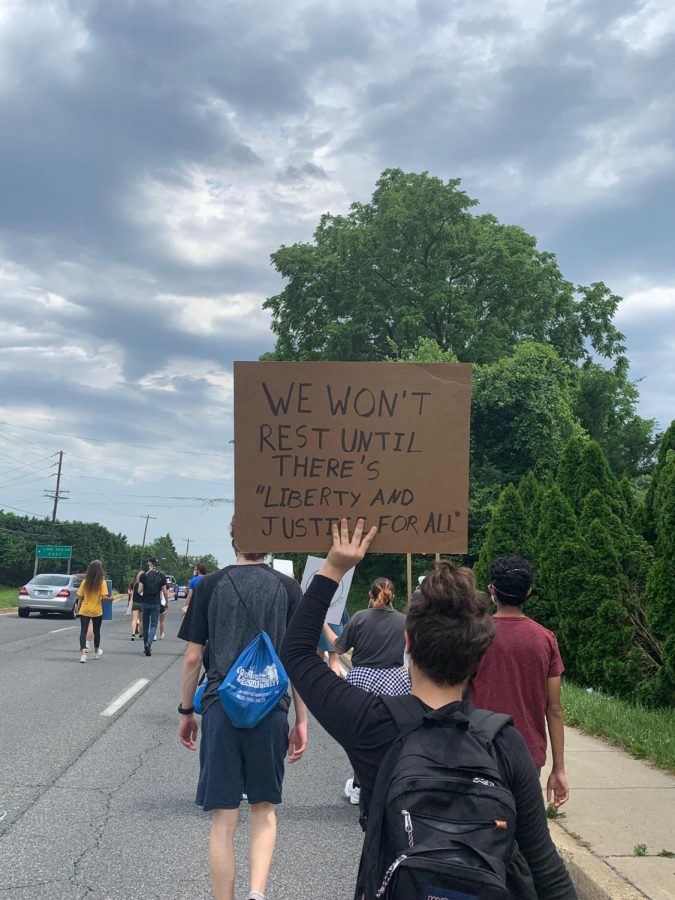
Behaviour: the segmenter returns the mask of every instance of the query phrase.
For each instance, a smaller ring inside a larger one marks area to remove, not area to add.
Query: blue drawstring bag
[[[231,722],[236,728],[249,729],[253,728],[276,707],[286,692],[288,685],[288,677],[267,633],[262,630],[243,650],[224,679],[218,690],[220,701]]]
[[[202,710],[201,703],[203,695],[207,685],[207,681],[206,679],[200,683],[195,694],[193,702],[193,706],[195,714],[202,715]]]
[[[269,636],[264,630],[260,631],[242,651],[223,680],[218,690],[218,696],[223,707],[234,727],[244,729],[252,729],[275,708],[286,693],[288,686],[288,677]],[[238,598],[253,622],[253,618],[231,577],[226,573]]]

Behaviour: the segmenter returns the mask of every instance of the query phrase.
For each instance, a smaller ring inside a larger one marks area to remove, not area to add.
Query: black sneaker
[[[132,641],[135,641],[135,635],[132,635],[131,638]]]
[[[153,654],[151,654],[151,649],[149,645],[145,645],[144,648],[144,652],[147,657],[149,657]]]

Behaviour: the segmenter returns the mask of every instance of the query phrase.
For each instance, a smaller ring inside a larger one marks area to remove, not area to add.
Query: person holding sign
[[[333,526],[333,540],[328,556],[310,585],[286,633],[281,658],[291,679],[315,718],[346,751],[360,778],[368,822],[354,900],[391,900],[430,895],[496,896],[532,900],[577,900],[575,889],[551,840],[537,772],[526,745],[508,717],[475,709],[463,696],[469,680],[493,640],[495,631],[486,600],[477,595],[472,571],[445,560],[420,585],[420,598],[411,604],[406,619],[406,644],[410,659],[411,694],[401,697],[384,697],[361,690],[336,677],[317,657],[315,650],[329,603],[343,574],[363,559],[377,531],[373,528],[364,536],[364,519],[358,520],[352,537],[346,519]]]

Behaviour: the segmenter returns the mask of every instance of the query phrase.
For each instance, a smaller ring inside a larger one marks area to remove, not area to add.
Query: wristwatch
[[[182,704],[178,704],[178,713],[182,715],[192,715],[194,712],[194,706],[186,709],[182,707]]]

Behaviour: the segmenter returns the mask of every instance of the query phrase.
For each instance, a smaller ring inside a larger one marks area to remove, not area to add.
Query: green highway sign
[[[36,545],[36,558],[69,559],[72,557],[72,546],[44,545]]]

